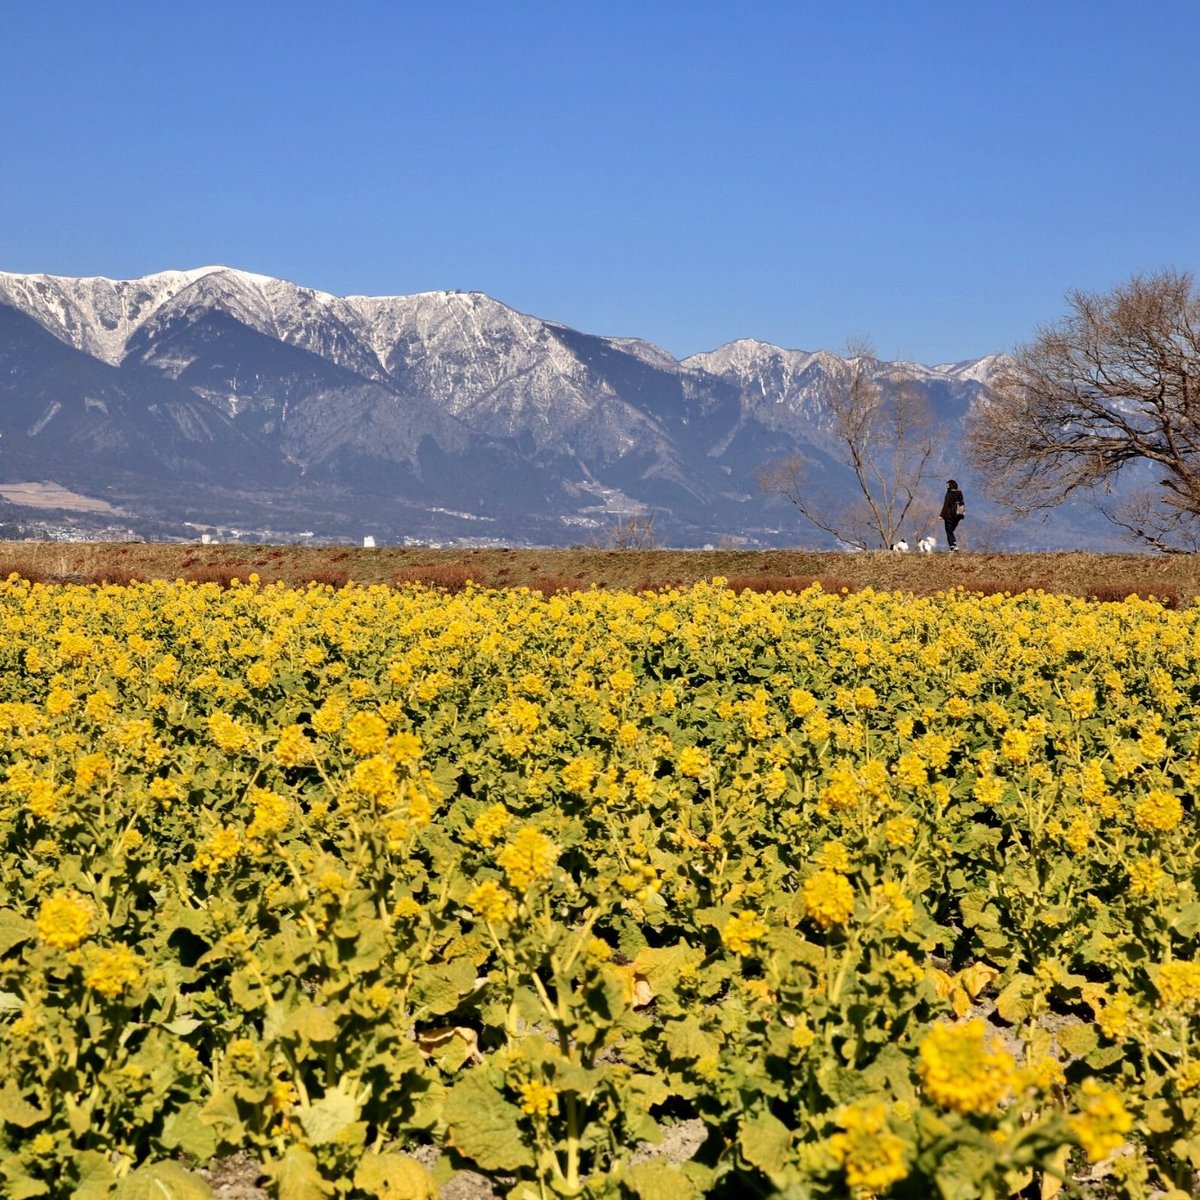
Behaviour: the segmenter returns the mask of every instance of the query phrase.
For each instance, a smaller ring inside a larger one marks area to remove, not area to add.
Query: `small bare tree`
[[[615,522],[597,541],[597,546],[608,549],[635,550],[649,550],[661,548],[661,543],[656,534],[653,515],[648,513],[627,512],[619,514]]]
[[[992,381],[990,397],[976,408],[968,425],[968,453],[989,479],[989,492],[1019,515],[1056,506],[1074,493],[1098,490],[1110,495],[1123,467],[1148,463],[1158,476],[1153,487],[1097,507],[1114,523],[1145,544],[1167,552],[1200,549],[1200,298],[1190,273],[1170,270],[1133,278],[1104,295],[1076,290],[1068,294],[1069,315],[1038,332],[1034,341],[1016,350],[1008,368]]]
[[[794,505],[807,522],[845,544],[862,549],[891,547],[899,538],[906,521],[911,522],[917,511],[914,507],[933,468],[935,444],[933,422],[926,397],[914,382],[897,373],[881,382],[877,363],[869,342],[859,338],[848,345],[844,373],[826,397],[834,434],[842,450],[842,460],[853,474],[857,487],[857,498],[848,505],[831,494],[808,458],[798,454],[766,465],[756,474],[761,490],[783,496]]]

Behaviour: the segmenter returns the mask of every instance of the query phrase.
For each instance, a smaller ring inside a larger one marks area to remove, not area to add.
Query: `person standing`
[[[956,480],[950,478],[947,482],[947,488],[940,514],[945,528],[949,550],[953,552],[959,551],[955,531],[959,523],[965,515],[965,504],[963,492],[959,488]]]

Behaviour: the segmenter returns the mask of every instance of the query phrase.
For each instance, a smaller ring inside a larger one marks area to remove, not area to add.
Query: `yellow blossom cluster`
[[[643,593],[268,585],[248,577],[230,586],[150,583],[100,588],[0,582],[0,802],[4,1107],[0,1171],[29,1189],[70,1173],[72,1157],[124,1165],[143,1152],[191,1161],[238,1150],[365,1188],[410,1167],[382,1148],[429,1129],[530,1192],[599,1189],[601,1177],[631,1191],[714,1183],[696,1163],[686,1176],[620,1160],[622,1148],[652,1135],[655,1115],[690,1108],[723,1146],[720,1187],[856,1197],[995,1191],[1033,1169],[1057,1170],[1068,1147],[1158,1182],[1186,1177],[1187,1138],[1163,1121],[1194,1121],[1200,1020],[1195,897],[1200,855],[1193,835],[1200,776],[1200,612],[1137,600],[1101,605],[1051,596],[733,591],[720,581]],[[85,1146],[77,1102],[60,1094],[71,1070],[94,1109]],[[1007,1032],[968,1017],[995,1011]]]

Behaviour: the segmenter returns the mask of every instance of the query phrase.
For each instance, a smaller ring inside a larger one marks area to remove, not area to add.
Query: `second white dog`
[[[918,548],[921,553],[932,553],[936,545],[936,538],[931,535],[920,539],[918,543]]]

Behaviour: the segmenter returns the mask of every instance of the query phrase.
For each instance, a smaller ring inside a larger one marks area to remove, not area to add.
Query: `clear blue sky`
[[[851,335],[871,335],[880,354],[934,363],[1007,349],[1062,312],[1069,287],[1104,289],[1140,270],[1200,267],[1200,4],[1195,0],[919,0],[755,2],[751,0],[446,0],[442,3],[242,0],[10,0],[0,7],[0,270],[123,277],[220,262],[336,293],[393,294],[447,288],[480,289],[517,308],[595,333],[644,336],[681,356],[748,335],[799,349],[840,348]]]

